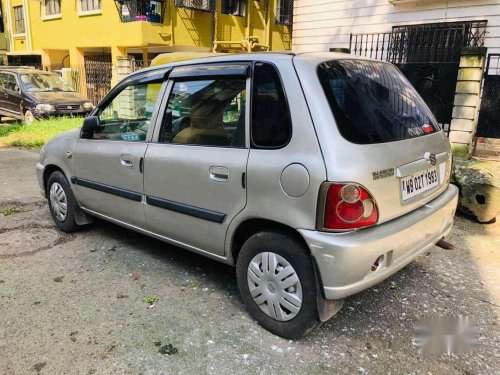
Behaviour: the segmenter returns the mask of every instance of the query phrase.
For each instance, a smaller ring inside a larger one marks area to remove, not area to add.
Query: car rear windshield
[[[344,138],[353,143],[366,144],[388,142],[412,138],[436,132],[440,130],[439,126],[430,110],[413,87],[396,67],[387,63],[349,59],[324,62],[318,66],[318,72],[319,78],[337,123],[340,132]]]

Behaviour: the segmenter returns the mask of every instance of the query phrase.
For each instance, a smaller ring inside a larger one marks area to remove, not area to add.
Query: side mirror
[[[14,88],[14,91],[18,92],[16,93],[21,93],[21,91],[20,87],[16,84]]]
[[[101,129],[100,121],[98,116],[89,116],[84,119],[83,125],[81,129],[80,136],[81,138],[86,139],[93,139],[94,133],[96,131]]]

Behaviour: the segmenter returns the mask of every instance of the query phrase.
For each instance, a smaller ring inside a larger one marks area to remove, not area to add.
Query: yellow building
[[[293,1],[288,0],[8,0],[1,0],[6,37],[8,48],[7,57],[10,63],[37,65],[50,69],[57,69],[85,64],[86,59],[111,61],[114,67],[119,57],[132,56],[139,60],[149,60],[159,53],[182,51],[208,51],[227,52],[261,50],[286,50],[291,48],[291,28]]]

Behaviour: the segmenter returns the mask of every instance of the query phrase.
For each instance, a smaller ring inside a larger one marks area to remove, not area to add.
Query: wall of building
[[[391,31],[392,26],[426,23],[479,20],[488,20],[487,32],[485,43],[489,53],[500,53],[500,0],[452,0],[448,1],[430,0],[411,1],[393,5],[387,0],[295,0],[293,40],[293,49],[297,51],[324,51],[330,48],[349,48],[350,33],[374,33]]]
[[[256,2],[248,1],[247,18],[220,14],[220,0],[217,14],[173,6],[175,1],[167,1],[163,24],[144,22],[121,22],[115,3],[111,0],[102,1],[102,11],[97,14],[81,14],[77,8],[78,1],[61,1],[61,16],[44,16],[43,1],[21,0],[1,0],[4,9],[10,10],[9,30],[13,28],[15,18],[13,7],[19,5],[25,5],[26,25],[26,35],[13,36],[11,52],[31,52],[41,54],[45,60],[58,55],[48,50],[70,50],[71,64],[82,62],[77,49],[85,53],[101,48],[110,48],[114,59],[132,49],[135,54],[144,49],[155,49],[162,48],[166,51],[173,50],[212,50],[212,40],[242,40],[250,36],[257,36],[260,43],[267,44],[271,43],[273,50],[291,49],[290,36],[291,32],[288,27],[273,24],[277,0],[272,0]],[[213,23],[216,16],[217,26],[214,36]],[[47,66],[53,61],[44,61]],[[270,14],[264,4],[270,7]]]

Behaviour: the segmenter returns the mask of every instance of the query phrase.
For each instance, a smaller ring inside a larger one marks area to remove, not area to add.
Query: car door
[[[21,105],[22,101],[22,97],[20,87],[16,75],[12,74],[8,74],[5,92],[6,104],[6,109],[13,113],[20,115],[22,112]]]
[[[85,209],[140,228],[145,228],[145,220],[143,204],[143,159],[147,148],[149,132],[153,127],[151,123],[155,121],[157,99],[163,87],[158,77],[153,76],[148,79],[122,83],[117,91],[98,108],[96,114],[99,118],[101,129],[94,134],[92,139],[78,139],[74,154],[75,166],[75,174],[73,179],[76,186],[76,195],[79,203]]]
[[[0,110],[6,115],[19,115],[21,112],[20,108],[20,104],[21,100],[19,92],[16,91],[18,88],[17,82],[15,77],[12,73],[2,72],[0,74]]]
[[[7,73],[0,72],[0,111],[4,113],[8,113],[6,106],[6,97],[8,97],[8,95],[6,92],[6,86],[8,77]]]
[[[144,174],[146,203],[146,216],[149,230],[194,249],[220,256],[224,255],[224,242],[229,223],[246,206],[246,169],[249,152],[247,95],[251,81],[247,78],[248,64],[219,65],[210,64],[199,66],[173,68],[168,91],[169,95],[162,105],[162,120],[146,153]]]

